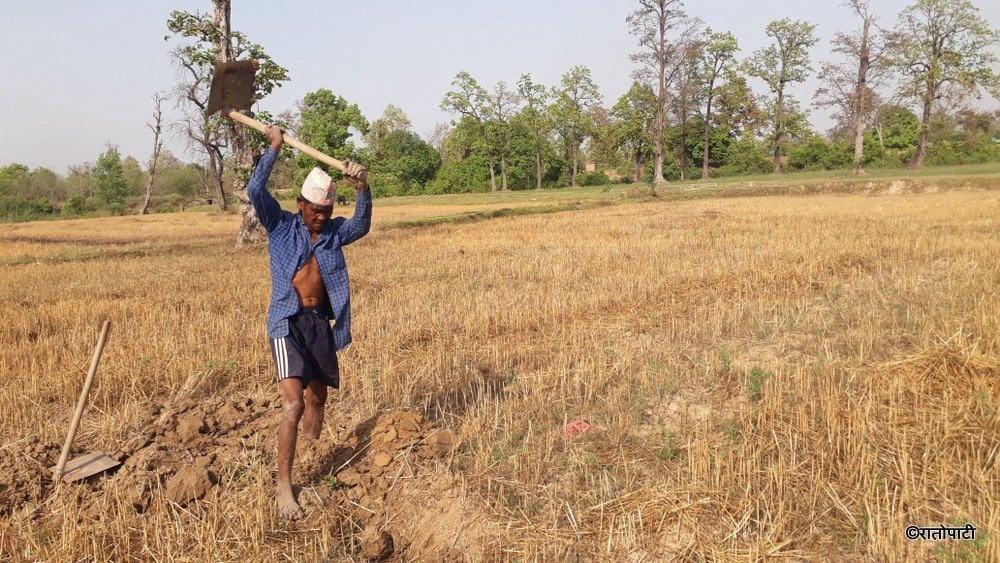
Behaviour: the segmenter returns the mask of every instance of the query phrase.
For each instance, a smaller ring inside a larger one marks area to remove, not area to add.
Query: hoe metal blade
[[[215,68],[205,115],[210,115],[222,109],[245,112],[251,108],[255,90],[254,86],[255,74],[259,63],[255,60],[235,61],[217,64]]]
[[[81,480],[116,467],[122,464],[103,453],[97,452],[75,458],[67,462],[61,480],[68,483],[74,481]],[[49,468],[54,472],[56,467]]]

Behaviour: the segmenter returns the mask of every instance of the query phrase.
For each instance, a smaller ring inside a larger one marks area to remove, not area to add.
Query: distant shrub
[[[72,216],[78,216],[94,210],[93,206],[89,204],[86,198],[80,195],[76,195],[69,198],[63,205],[61,211],[63,215]]]
[[[599,186],[612,183],[610,179],[604,171],[596,171],[594,172],[586,173],[578,176],[578,186]]]
[[[978,164],[1000,160],[1000,144],[984,134],[966,141],[953,141],[949,140],[936,142],[929,144],[925,160],[926,165],[935,165]]]
[[[369,175],[369,182],[373,197],[391,197],[405,195],[406,189],[403,182],[390,173],[384,172],[374,172]]]
[[[452,193],[484,192],[489,190],[490,184],[488,163],[481,157],[473,156],[463,160],[450,162],[440,167],[434,180],[427,186],[426,193],[437,194]]]
[[[761,144],[751,138],[739,140],[731,144],[729,157],[724,166],[720,168],[718,176],[751,175],[768,173],[772,171],[773,164],[771,158]]]
[[[793,170],[830,170],[850,167],[853,161],[853,146],[849,147],[844,143],[831,143],[819,137],[814,137],[788,150],[788,167]]]
[[[56,208],[45,198],[31,199],[22,197],[0,196],[0,220],[5,221],[29,221],[49,217],[56,212]]]

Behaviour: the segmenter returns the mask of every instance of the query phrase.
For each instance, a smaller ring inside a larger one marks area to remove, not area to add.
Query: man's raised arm
[[[262,226],[269,232],[279,224],[281,213],[280,203],[267,191],[267,183],[273,166],[283,143],[283,139],[281,129],[274,125],[269,125],[266,131],[269,141],[269,148],[260,158],[247,187],[248,198],[255,209]]]
[[[354,215],[340,226],[338,233],[342,244],[346,245],[366,235],[370,231],[372,214],[372,198],[367,180],[367,169],[361,164],[350,161],[345,161],[344,179],[356,189],[356,203]]]

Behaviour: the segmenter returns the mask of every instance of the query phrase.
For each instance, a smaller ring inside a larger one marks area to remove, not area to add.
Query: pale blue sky
[[[366,2],[236,0],[231,24],[265,47],[275,60],[289,69],[290,81],[259,105],[277,113],[290,108],[307,93],[325,86],[359,106],[369,120],[378,117],[389,103],[400,106],[411,119],[417,133],[426,136],[436,124],[451,119],[438,108],[456,73],[466,69],[486,88],[501,80],[513,85],[522,73],[531,73],[537,82],[553,86],[572,65],[588,66],[609,107],[629,88],[633,66],[627,58],[637,45],[624,20],[637,4],[636,0],[508,0],[503,2],[370,0]],[[151,152],[152,135],[145,125],[151,118],[153,92],[170,88],[177,79],[168,54],[178,41],[165,42],[165,22],[171,9],[211,12],[210,0],[132,1],[0,0],[0,46],[4,55],[0,62],[0,125],[0,167],[13,162],[48,167],[64,175],[69,165],[95,160],[108,141],[145,164]],[[708,3],[686,2],[686,10],[718,31],[731,31],[739,38],[743,58],[766,43],[764,28],[770,20],[786,17],[814,22],[822,41],[812,50],[814,65],[829,54],[829,41],[835,32],[856,27],[849,11],[836,0],[777,1],[718,0]],[[891,27],[906,0],[873,0],[883,26]],[[974,0],[992,26],[1000,28],[1000,2]],[[795,91],[802,104],[809,104],[817,84],[812,79]],[[179,138],[170,138],[167,146],[184,160],[192,159]],[[830,125],[825,112],[812,111],[811,120],[821,132]]]

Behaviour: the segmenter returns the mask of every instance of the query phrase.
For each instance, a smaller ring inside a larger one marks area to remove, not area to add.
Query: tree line
[[[975,108],[983,94],[1000,100],[1000,78],[992,69],[1000,37],[969,0],[916,0],[901,11],[893,28],[882,27],[868,0],[847,0],[842,6],[852,14],[857,27],[837,33],[830,44],[830,59],[815,65],[808,51],[818,43],[814,23],[779,18],[765,26],[768,45],[744,56],[733,33],[708,29],[700,19],[685,12],[681,0],[640,0],[624,22],[635,41],[631,88],[613,103],[606,103],[587,66],[570,67],[555,85],[540,84],[529,74],[488,86],[463,70],[457,73],[439,105],[454,118],[421,138],[402,109],[392,104],[370,121],[355,104],[326,88],[311,92],[287,112],[256,117],[277,122],[314,147],[340,159],[354,159],[368,165],[375,196],[512,190],[644,181],[655,185],[674,180],[819,169],[849,169],[860,175],[868,168],[1000,161],[1000,111]],[[154,152],[145,170],[134,157],[122,157],[112,145],[93,162],[72,167],[66,178],[42,168],[30,171],[17,162],[0,169],[0,214],[22,214],[153,211],[172,210],[201,199],[225,209],[234,200],[241,204],[246,238],[254,231],[252,212],[243,200],[253,156],[264,144],[261,136],[204,113],[214,63],[250,57],[261,62],[257,84],[259,100],[286,81],[288,72],[243,33],[229,29],[229,0],[212,0],[213,13],[172,12],[167,25],[180,80],[171,95],[186,111],[172,128],[180,131],[203,161],[184,165],[162,148],[160,104],[167,94],[154,95]],[[820,84],[810,106],[831,111],[835,126],[822,134],[811,128],[804,105],[791,91],[815,71]],[[284,154],[275,172],[276,185],[296,186],[314,164],[307,156]]]

